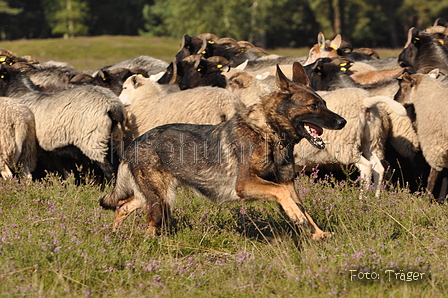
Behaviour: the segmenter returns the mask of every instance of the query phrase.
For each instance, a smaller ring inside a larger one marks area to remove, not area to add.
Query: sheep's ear
[[[131,81],[134,88],[135,89],[136,89],[143,85],[141,81],[142,76],[136,75],[132,75],[131,77]]]
[[[245,85],[243,79],[239,77],[235,77],[230,80],[229,81],[229,86],[236,87],[238,89],[243,89]]]
[[[298,62],[294,62],[292,68],[293,66],[293,72],[292,81],[298,83],[305,85],[309,87],[310,87],[310,82],[308,77],[302,65]]]
[[[93,79],[94,78],[90,75],[82,73],[81,73],[72,77],[69,81],[71,83],[77,83],[88,84],[92,83]]]
[[[334,39],[330,42],[330,47],[336,50],[338,50],[340,48],[342,41],[342,36],[339,34],[337,34]]]
[[[325,47],[325,37],[323,33],[321,32],[319,32],[318,35],[317,39],[319,47],[322,49],[326,48]]]
[[[411,88],[415,86],[416,84],[416,79],[412,77],[410,73],[406,71],[401,75],[401,80],[404,82],[409,82]]]
[[[235,67],[235,69],[243,71],[241,70],[244,70],[246,68],[249,60],[247,59],[246,61],[242,63]]]
[[[436,68],[432,70],[427,74],[432,78],[437,79],[439,77],[440,73],[440,72],[439,68]]]
[[[165,74],[165,71],[161,71],[163,72],[159,72],[158,74],[154,74],[149,76],[149,79],[156,82]]]
[[[255,78],[261,81],[267,78],[270,74],[270,72],[265,72],[261,74],[255,76]]]
[[[109,79],[109,73],[107,71],[99,70],[97,74],[97,78],[98,77],[103,81],[105,81]]]

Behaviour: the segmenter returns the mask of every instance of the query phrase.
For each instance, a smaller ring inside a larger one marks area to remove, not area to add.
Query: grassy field
[[[100,197],[110,190],[110,185],[102,188],[94,183],[94,177],[87,176],[83,185],[77,186],[73,178],[64,180],[51,175],[42,181],[23,183],[16,180],[0,181],[0,297],[245,297],[447,297],[448,241],[448,205],[429,204],[428,196],[422,193],[411,193],[405,188],[389,186],[378,199],[368,192],[361,200],[358,181],[337,181],[333,176],[317,179],[317,171],[308,176],[301,172],[296,181],[297,190],[308,211],[321,228],[334,233],[334,237],[324,242],[311,241],[306,232],[294,226],[273,202],[259,201],[215,205],[197,198],[187,190],[178,189],[177,202],[171,219],[157,239],[145,235],[145,216],[141,210],[132,214],[114,234],[111,229],[114,212],[101,209],[98,203]],[[92,69],[141,55],[150,55],[169,62],[177,51],[180,41],[165,38],[119,37],[103,37],[64,40],[0,42],[0,47],[8,49],[19,55],[32,55],[39,59],[65,61],[79,69]],[[279,49],[268,52],[283,55],[306,55],[306,49]]]
[[[111,230],[113,212],[103,210],[98,204],[99,199],[109,188],[103,191],[87,179],[86,185],[76,186],[72,179],[64,180],[51,176],[44,181],[22,184],[15,181],[0,181],[0,297],[287,297],[446,297],[448,250],[447,206],[430,204],[426,195],[411,194],[405,189],[394,188],[386,191],[380,200],[370,195],[359,200],[359,187],[354,182],[337,182],[331,177],[317,181],[311,176],[301,174],[297,179],[297,189],[309,212],[323,229],[334,232],[334,237],[325,242],[310,241],[305,231],[295,228],[273,202],[260,201],[215,205],[197,198],[187,191],[179,188],[176,206],[171,221],[156,239],[145,235],[145,221],[143,212],[132,214],[114,234]]]
[[[167,62],[171,62],[180,47],[181,41],[176,39],[156,37],[154,38],[146,37],[124,36],[100,36],[98,37],[81,37],[70,39],[23,40],[11,41],[0,41],[0,48],[9,50],[19,56],[30,55],[42,62],[53,60],[67,62],[78,70],[95,70],[101,67],[115,63],[142,55],[148,55],[163,60]],[[267,49],[268,54],[274,54],[286,56],[307,56],[310,48],[302,48],[298,49],[290,48]],[[400,49],[376,49],[382,58],[397,57]]]

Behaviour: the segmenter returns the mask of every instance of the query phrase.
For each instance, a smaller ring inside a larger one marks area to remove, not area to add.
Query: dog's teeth
[[[311,130],[309,126],[305,124],[304,127],[309,134],[311,134]]]

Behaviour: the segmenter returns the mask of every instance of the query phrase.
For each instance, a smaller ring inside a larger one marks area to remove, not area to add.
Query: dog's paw
[[[335,235],[334,234],[333,232],[326,232],[320,231],[312,234],[312,239],[315,240],[326,240],[331,238]]]
[[[157,237],[158,228],[157,230],[157,228],[153,226],[149,226],[146,231],[146,234],[152,237]]]

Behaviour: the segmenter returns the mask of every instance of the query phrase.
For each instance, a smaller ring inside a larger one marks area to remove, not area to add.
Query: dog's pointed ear
[[[277,92],[287,93],[291,93],[290,86],[292,82],[292,81],[289,80],[283,73],[280,68],[278,64],[276,66],[276,88]]]
[[[294,89],[292,85],[295,83],[304,85],[310,87],[310,82],[302,65],[298,62],[294,62],[293,67],[293,81],[289,80],[283,73],[277,63],[276,80],[276,90],[279,92],[290,93]]]
[[[302,65],[298,62],[294,62],[292,68],[293,66],[293,75],[292,80],[293,82],[305,85],[309,87],[311,86],[310,83],[309,79]]]

